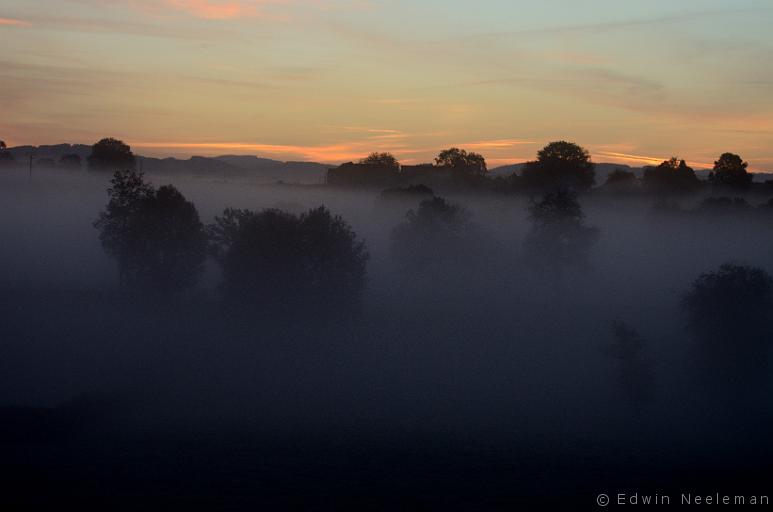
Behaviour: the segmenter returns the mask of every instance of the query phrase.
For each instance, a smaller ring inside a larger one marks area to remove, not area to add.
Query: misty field
[[[719,482],[751,486],[766,479],[770,469],[771,379],[765,365],[754,382],[732,368],[707,374],[701,331],[691,328],[683,301],[698,277],[728,263],[773,272],[773,214],[761,208],[728,214],[699,209],[705,195],[685,196],[668,208],[648,197],[588,193],[579,197],[586,227],[595,229],[586,253],[565,265],[531,247],[530,196],[449,191],[437,193],[466,211],[469,237],[454,245],[438,241],[430,264],[413,265],[412,246],[396,247],[394,230],[421,201],[408,196],[386,201],[377,191],[148,175],[156,187],[171,182],[197,208],[203,224],[212,224],[225,208],[277,209],[297,214],[322,205],[348,223],[369,252],[361,304],[317,310],[300,301],[287,308],[236,308],[221,299],[221,269],[210,257],[196,286],[172,297],[120,289],[115,263],[104,254],[93,224],[106,204],[109,173],[0,172],[0,408],[4,471],[13,470],[3,499],[13,504],[47,504],[63,494],[94,506],[121,498],[123,507],[185,503],[192,508],[219,505],[316,508],[383,503],[383,507],[503,508],[530,503],[593,503],[595,494],[648,481],[667,490],[679,483],[699,491]],[[747,325],[732,326],[739,347],[748,341]],[[770,351],[753,347],[753,359],[766,361]],[[755,207],[769,199],[752,193],[746,200]]]

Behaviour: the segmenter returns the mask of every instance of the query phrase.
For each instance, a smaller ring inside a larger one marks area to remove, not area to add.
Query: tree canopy
[[[708,180],[712,185],[742,188],[748,187],[753,182],[753,175],[747,171],[748,165],[740,156],[732,153],[723,153],[715,163],[712,171],[709,176]]]
[[[470,152],[455,147],[441,151],[435,160],[435,164],[439,166],[443,166],[456,171],[473,174],[483,174],[487,172],[487,165],[483,156],[474,152]]]
[[[418,208],[408,211],[404,222],[395,227],[392,233],[392,256],[401,266],[414,271],[424,270],[445,263],[469,261],[468,254],[479,243],[476,227],[470,222],[471,216],[464,208],[441,197],[434,196],[421,202]]]
[[[400,165],[397,159],[391,153],[383,152],[381,153],[375,152],[358,162],[361,164],[387,167],[393,169],[399,169]]]
[[[702,274],[693,284],[683,299],[683,307],[688,317],[689,325],[696,331],[712,338],[719,337],[730,343],[744,343],[743,333],[748,333],[750,329],[756,333],[761,326],[766,329],[771,317],[771,307],[773,307],[773,280],[767,272],[759,268],[727,263],[720,266],[718,270]]]
[[[693,191],[700,187],[700,181],[692,168],[688,166],[686,162],[675,157],[663,162],[656,167],[647,168],[644,173],[643,180],[644,186],[651,191],[666,193],[684,193]]]
[[[68,154],[62,156],[59,161],[58,165],[63,168],[77,170],[81,169],[81,157],[77,154]]]
[[[530,219],[532,223],[532,228],[527,237],[526,242],[527,257],[535,264],[549,270],[559,270],[565,266],[584,266],[587,261],[588,252],[598,238],[598,229],[585,226],[584,221],[585,216],[577,199],[577,193],[572,189],[562,188],[549,193],[537,201],[533,201],[529,208]]]
[[[10,151],[8,151],[6,143],[2,140],[0,140],[0,165],[4,162],[9,164],[13,162],[14,158]]]
[[[274,209],[259,212],[227,208],[209,229],[212,242],[212,250],[223,271],[223,291],[227,299],[251,307],[286,307],[294,305],[333,306],[343,303],[352,305],[358,303],[365,286],[366,267],[369,256],[364,244],[344,220],[324,207],[319,207],[297,215]]]
[[[773,279],[764,269],[728,263],[720,266],[718,270],[702,274],[694,282],[683,298],[682,305],[687,317],[689,327],[698,342],[696,358],[706,386],[714,393],[734,401],[741,397],[751,399],[766,388],[769,381],[769,351],[773,335],[771,311],[773,307]]]
[[[113,171],[134,170],[136,161],[130,147],[122,141],[112,138],[106,138],[101,140],[92,146],[92,153],[87,159],[89,168],[93,170],[106,170]]]
[[[525,166],[522,173],[522,182],[528,187],[542,189],[570,188],[579,191],[589,190],[595,183],[595,167],[587,150],[574,143],[563,141],[550,143],[538,152],[536,161],[528,162]]]
[[[608,175],[606,180],[605,185],[610,186],[630,186],[636,184],[636,176],[633,172],[627,171],[620,169],[616,169]]]
[[[154,292],[175,292],[194,285],[202,271],[207,249],[206,233],[193,203],[189,202],[175,187],[168,185],[156,189],[144,180],[143,174],[132,171],[117,171],[108,190],[109,202],[94,226],[100,231],[100,237],[104,250],[118,262],[121,282],[123,286]]]

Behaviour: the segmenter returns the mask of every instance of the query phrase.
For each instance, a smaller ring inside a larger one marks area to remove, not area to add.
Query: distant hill
[[[213,157],[194,156],[188,159],[145,157],[137,154],[138,165],[144,172],[152,174],[170,174],[233,178],[243,178],[270,181],[282,181],[290,183],[315,184],[323,182],[328,169],[336,166],[311,162],[286,162],[254,156],[228,155]],[[84,163],[91,153],[91,146],[85,145],[58,144],[56,145],[30,146],[18,146],[7,149],[17,162],[26,162],[31,154],[35,160],[50,159],[57,163],[62,156],[74,154],[79,155]]]
[[[62,156],[75,154],[81,157],[84,161],[91,153],[91,146],[79,144],[56,144],[58,145],[24,146],[20,146],[8,148],[8,150],[13,156],[16,161],[26,161],[32,153],[36,159],[45,158],[49,158],[58,161]]]
[[[324,178],[328,169],[333,166],[310,162],[285,162],[253,156],[244,156],[226,155],[215,157],[205,157],[195,156],[185,160],[170,158],[163,159],[144,157],[138,157],[143,171],[148,173],[159,174],[185,174],[201,176],[231,178],[244,178],[271,181],[282,181],[290,183],[315,184],[324,182]]]

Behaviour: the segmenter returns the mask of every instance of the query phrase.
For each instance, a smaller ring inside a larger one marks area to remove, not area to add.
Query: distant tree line
[[[638,194],[661,196],[675,196],[688,194],[709,188],[730,193],[741,193],[753,188],[753,174],[748,171],[748,164],[738,154],[724,153],[718,158],[705,181],[700,180],[695,171],[683,160],[674,157],[656,166],[645,167],[641,178],[629,171],[618,169],[609,174],[604,182],[597,187],[596,168],[587,150],[572,142],[557,141],[550,143],[538,152],[535,160],[526,162],[520,172],[507,175],[492,176],[483,155],[454,147],[441,151],[431,164],[401,165],[395,156],[387,152],[373,153],[356,163],[346,163],[328,171],[326,182],[331,186],[386,188],[424,185],[433,188],[451,187],[501,193],[543,194],[558,189],[568,189],[578,193],[585,193],[591,190],[619,195]],[[88,170],[114,172],[119,170],[136,169],[138,161],[128,144],[114,138],[104,138],[93,145],[86,162]],[[70,154],[61,157],[58,162],[48,158],[36,159],[35,166],[79,170],[82,164],[80,155]],[[4,142],[0,140],[0,165],[13,164],[14,159]]]
[[[327,184],[335,186],[366,187],[433,186],[459,187],[505,193],[541,194],[560,189],[572,190],[577,193],[585,193],[592,189],[615,194],[643,194],[659,196],[685,195],[710,187],[714,189],[739,192],[752,188],[753,176],[748,170],[748,163],[736,154],[724,153],[717,160],[706,181],[702,181],[685,161],[674,157],[656,166],[646,167],[641,178],[632,172],[619,169],[612,172],[600,187],[596,187],[596,168],[587,150],[572,142],[558,141],[549,144],[537,153],[537,158],[524,164],[521,172],[503,176],[490,176],[484,157],[458,148],[443,149],[432,164],[402,166],[390,153],[375,153],[357,163],[348,163],[328,171]]]

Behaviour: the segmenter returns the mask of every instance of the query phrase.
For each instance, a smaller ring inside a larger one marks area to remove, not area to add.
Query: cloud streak
[[[269,17],[268,8],[272,6],[289,4],[294,0],[160,0],[126,0],[127,6],[144,13],[159,16],[163,16],[173,13],[181,13],[196,18],[207,20],[230,20],[246,18],[254,18]]]
[[[29,22],[17,19],[0,17],[0,26],[13,27],[27,27],[32,25]]]

